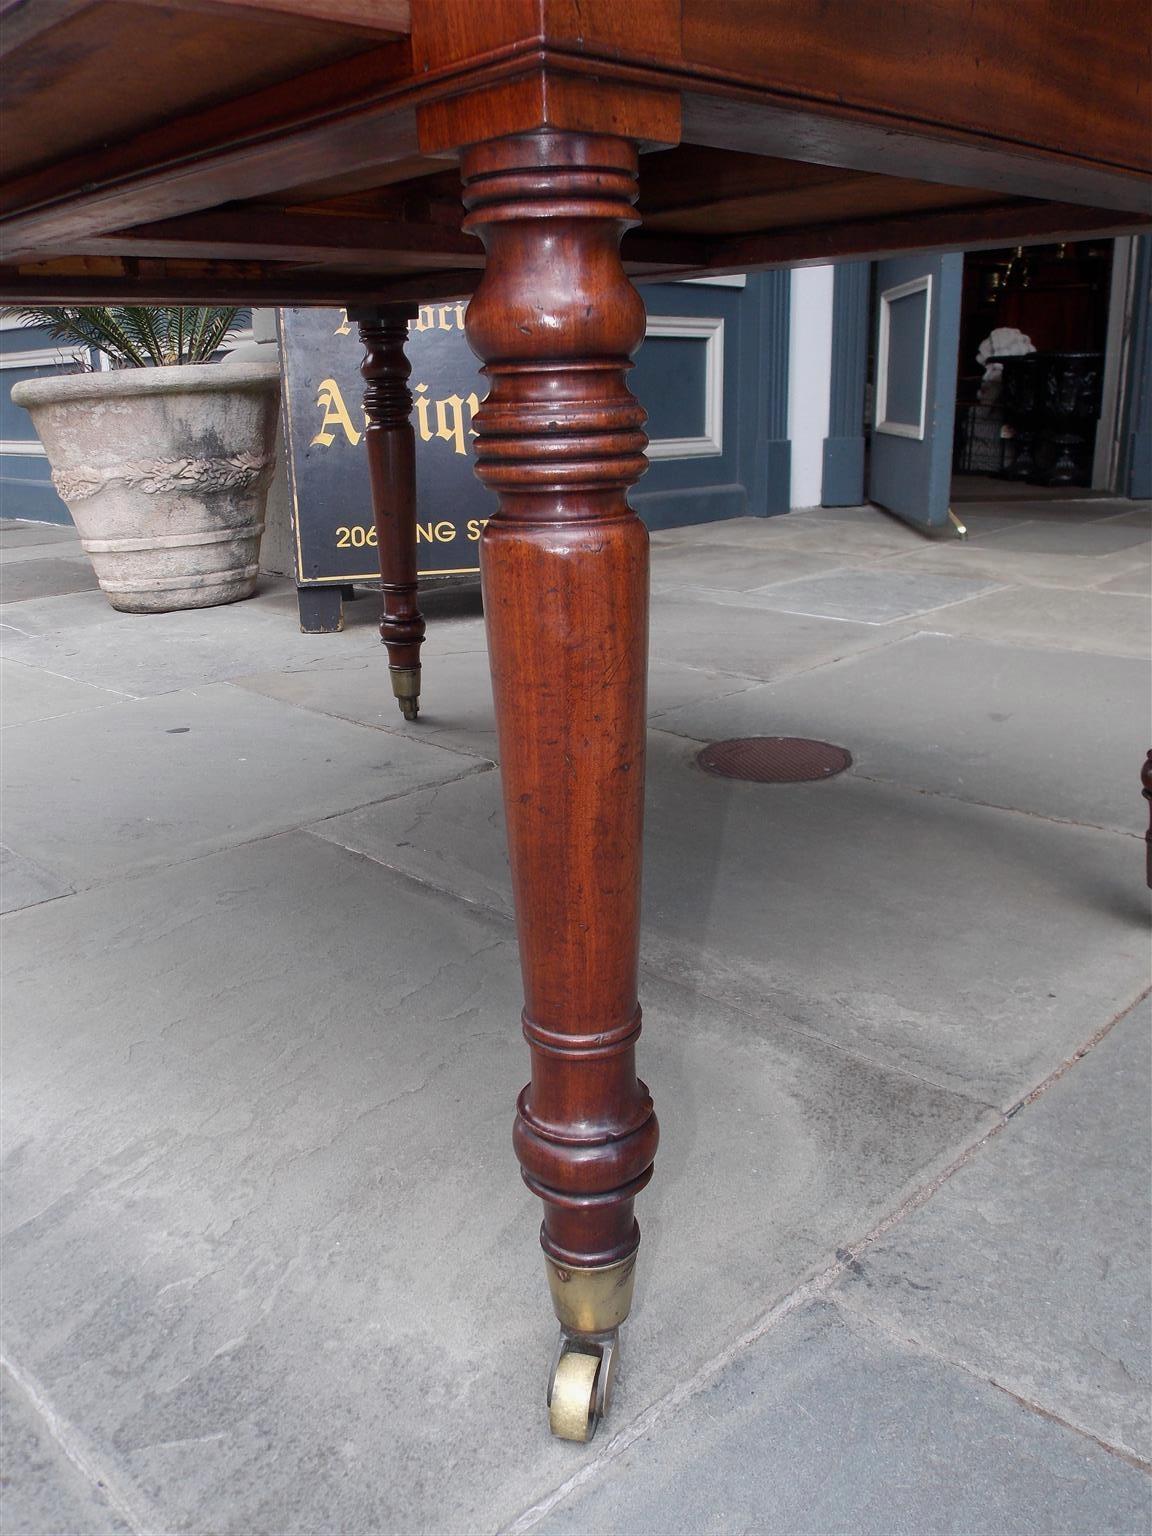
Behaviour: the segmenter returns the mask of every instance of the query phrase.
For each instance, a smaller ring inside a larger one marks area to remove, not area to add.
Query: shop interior
[[[1107,454],[1096,454],[1097,433],[1107,432],[1107,363],[1110,342],[1109,319],[1114,241],[1099,240],[971,252],[965,258],[959,346],[952,500],[1085,498],[1107,483]]]

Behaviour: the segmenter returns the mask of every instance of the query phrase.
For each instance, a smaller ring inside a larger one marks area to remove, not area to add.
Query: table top
[[[1137,231],[1149,224],[1152,177],[1152,9],[1141,0],[783,0],[161,0],[0,0],[5,130],[0,158],[0,299],[11,302],[249,302],[299,304],[463,296],[474,288],[485,257],[477,239],[461,231],[459,151],[471,142],[544,127],[627,136],[641,142],[640,227],[624,238],[625,265],[636,278],[663,280],[927,248],[973,247]]]

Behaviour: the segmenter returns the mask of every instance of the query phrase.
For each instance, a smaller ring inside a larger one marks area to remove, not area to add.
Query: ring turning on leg
[[[651,1175],[658,1133],[650,1095],[634,1071],[640,1026],[637,983],[647,647],[648,539],[625,494],[645,468],[644,412],[627,388],[626,371],[645,330],[645,308],[619,264],[620,235],[635,221],[636,151],[626,140],[544,130],[475,146],[464,154],[466,226],[485,242],[488,267],[466,316],[470,344],[484,361],[491,388],[476,417],[477,474],[500,498],[481,539],[481,565],[525,997],[523,1028],[532,1055],[532,1079],[519,1098],[513,1141],[527,1184],[544,1202],[542,1241],[562,1338],[549,1392],[552,1429],[569,1438],[588,1439],[608,1403],[618,1327],[628,1313],[639,1234],[632,1203]]]

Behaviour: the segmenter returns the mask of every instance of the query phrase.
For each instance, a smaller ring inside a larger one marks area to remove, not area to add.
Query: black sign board
[[[364,439],[363,382],[358,368],[363,352],[357,329],[342,310],[286,309],[280,311],[281,360],[298,585],[342,585],[379,579]],[[426,305],[410,324],[407,354],[412,364],[413,420],[416,436],[417,552],[420,575],[466,574],[477,571],[480,528],[495,509],[495,498],[473,475],[472,420],[485,386],[464,335],[465,303]]]

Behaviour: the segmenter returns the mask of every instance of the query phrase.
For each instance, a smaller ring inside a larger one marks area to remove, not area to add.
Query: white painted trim
[[[669,460],[721,455],[723,448],[724,365],[723,351],[724,319],[720,317],[649,315],[646,326],[646,336],[662,336],[702,340],[705,345],[704,429],[700,437],[654,439],[649,442],[647,455],[650,460]]]
[[[62,367],[75,365],[79,351],[89,350],[78,346],[77,351],[65,352],[58,347],[48,347],[3,353],[0,353],[0,369],[7,369],[41,367]]]
[[[1132,293],[1131,289],[1133,237],[1114,238],[1100,415],[1097,426],[1091,480],[1092,488],[1114,491],[1117,483],[1120,440],[1120,404],[1121,384],[1131,318]]]
[[[730,274],[724,275],[677,280],[684,283],[742,289],[746,287],[747,279],[747,274]]]
[[[46,451],[42,443],[38,440],[19,441],[15,440],[0,440],[0,456],[31,456],[42,457],[46,456]]]
[[[932,275],[928,274],[884,291],[879,296],[879,329],[876,398],[877,432],[923,441],[926,434],[926,413],[932,310]],[[883,415],[887,402],[890,322],[890,308],[892,303],[921,291],[925,291],[924,330],[922,346],[922,373],[918,424],[887,421]]]
[[[822,498],[824,451],[830,419],[835,271],[830,264],[793,269],[790,281],[787,421],[790,450],[789,505],[794,508],[819,506]]]

